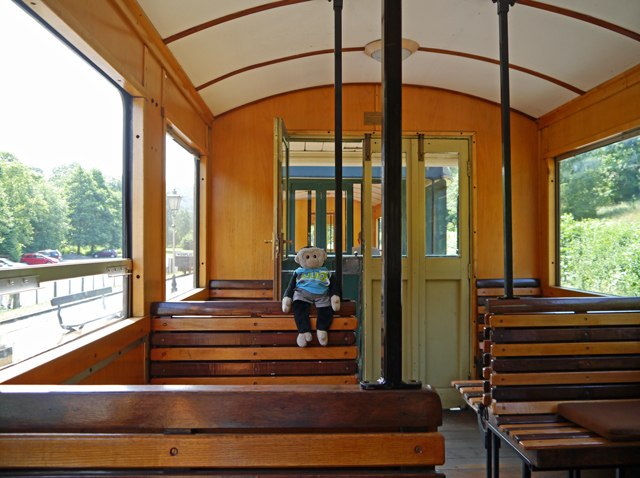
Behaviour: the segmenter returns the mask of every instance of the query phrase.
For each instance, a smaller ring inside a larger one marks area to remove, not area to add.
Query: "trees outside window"
[[[560,257],[558,274],[560,286],[621,296],[640,296],[640,136],[603,146],[558,162],[560,223],[559,246]]]

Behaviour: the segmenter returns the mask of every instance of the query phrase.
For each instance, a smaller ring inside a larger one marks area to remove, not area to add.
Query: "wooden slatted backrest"
[[[443,421],[439,396],[432,389],[365,391],[356,386],[219,387],[103,386],[0,386],[0,471],[13,473],[36,470],[43,474],[90,471],[102,476],[128,469],[137,475],[149,470],[167,469],[183,475],[230,476],[276,476],[285,467],[292,476],[317,476],[319,467],[326,470],[348,468],[354,472],[384,467],[388,476],[443,476],[434,472],[434,466],[444,464],[444,437],[436,431]],[[409,466],[411,473],[399,468]]]
[[[504,279],[476,279],[476,302],[475,329],[477,340],[473,342],[474,352],[474,360],[479,379],[482,368],[483,362],[484,330],[486,325],[484,320],[486,311],[485,306],[488,299],[500,297],[504,296]],[[539,279],[514,279],[514,295],[518,297],[540,297],[542,293]]]
[[[329,345],[321,348],[316,338],[305,348],[297,347],[296,339],[298,335],[292,313],[284,314],[280,301],[207,301],[203,302],[160,302],[152,304],[151,345],[151,384],[231,384],[240,385],[279,384],[353,384],[357,382],[356,306],[354,301],[343,301],[339,312],[335,313],[329,333]],[[312,326],[315,330],[315,307],[311,307]]]
[[[489,300],[487,306],[484,379],[484,402],[495,415],[513,414],[555,413],[559,402],[572,401],[640,398],[640,298],[546,298],[537,299]]]
[[[273,300],[273,280],[211,280],[209,286],[209,300]]]

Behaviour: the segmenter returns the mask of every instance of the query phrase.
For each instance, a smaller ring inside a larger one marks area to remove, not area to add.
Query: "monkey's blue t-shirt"
[[[324,267],[309,269],[300,267],[294,272],[297,276],[296,281],[296,287],[314,294],[324,294],[328,291],[330,283],[330,273],[328,269]]]

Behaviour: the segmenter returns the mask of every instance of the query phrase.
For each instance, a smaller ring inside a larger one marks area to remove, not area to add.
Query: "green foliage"
[[[635,222],[592,219],[577,221],[570,215],[565,214],[561,218],[560,253],[561,277],[561,285],[566,287],[622,296],[640,296],[640,223]]]
[[[193,235],[192,231],[189,231],[182,239],[180,243],[180,248],[184,250],[188,250],[192,251],[194,248],[194,244]]]
[[[105,179],[99,170],[87,172],[77,163],[56,167],[47,181],[40,170],[26,166],[10,153],[0,152],[0,254],[8,255],[14,260],[19,260],[23,253],[46,249],[64,249],[69,241],[77,251],[88,247],[90,251],[103,247],[120,248],[122,244],[122,231],[121,180]]]
[[[48,207],[43,195],[44,185],[44,179],[41,174],[24,165],[11,153],[0,152],[0,187],[7,199],[7,207],[10,211],[9,216],[12,222],[12,226],[6,232],[0,245],[0,254],[8,255],[14,260],[19,260],[26,248],[34,241],[34,230],[33,221],[47,215]]]

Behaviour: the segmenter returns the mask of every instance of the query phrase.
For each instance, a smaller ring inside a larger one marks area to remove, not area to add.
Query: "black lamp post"
[[[175,220],[178,209],[179,210],[181,199],[182,197],[178,194],[175,188],[172,193],[167,195],[167,200],[171,211],[172,219],[172,241],[173,251],[172,274],[171,293],[177,292],[177,286],[175,274],[175,264],[176,260],[175,249],[175,233],[176,227]]]

